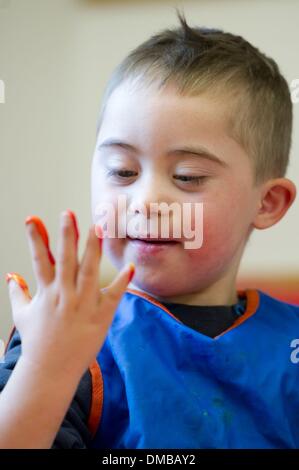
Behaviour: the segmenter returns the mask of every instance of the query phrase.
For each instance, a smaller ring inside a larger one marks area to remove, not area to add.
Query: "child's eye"
[[[178,175],[173,175],[173,178],[181,181],[184,182],[198,185],[204,181],[207,177],[208,176],[196,176]]]
[[[108,177],[115,177],[120,179],[129,178],[136,176],[137,176],[137,172],[130,170],[113,169],[109,169],[107,173]]]

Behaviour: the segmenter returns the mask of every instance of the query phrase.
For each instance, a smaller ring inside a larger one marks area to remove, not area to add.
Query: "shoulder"
[[[291,335],[295,333],[294,332],[299,330],[299,305],[292,304],[279,299],[272,296],[264,292],[259,290],[259,306],[257,312],[257,318],[261,319],[263,323],[266,323],[272,327],[276,327],[280,333],[286,333]]]
[[[293,314],[298,317],[299,313],[299,305],[291,303],[286,302],[264,292],[265,291],[258,290],[259,295],[260,299],[260,305],[266,308],[271,308],[272,310],[285,311],[286,311]]]

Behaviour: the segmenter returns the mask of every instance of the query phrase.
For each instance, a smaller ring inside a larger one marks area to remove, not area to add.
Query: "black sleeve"
[[[53,444],[52,449],[85,449],[90,446],[91,438],[91,434],[88,428],[88,420],[91,402],[91,376],[89,370],[87,370],[82,377],[79,383],[77,390],[65,417]]]
[[[51,449],[57,449],[88,448],[91,440],[91,434],[88,428],[88,420],[91,401],[91,376],[88,369],[83,375],[80,381],[74,397],[54,441]],[[6,349],[6,352],[0,363],[0,394],[5,386],[16,364],[21,353],[21,341],[19,333],[15,330]]]
[[[21,341],[19,333],[15,329],[12,335],[6,348],[5,356],[1,358],[0,365],[0,392],[2,391],[6,384],[16,364],[21,353]]]

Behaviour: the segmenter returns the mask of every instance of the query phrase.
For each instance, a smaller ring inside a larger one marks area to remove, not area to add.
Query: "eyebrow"
[[[228,164],[209,151],[205,148],[200,146],[184,146],[177,149],[171,149],[167,151],[166,155],[182,155],[187,154],[196,155],[200,157],[214,162],[224,167],[228,167]],[[121,148],[132,151],[136,154],[139,153],[139,149],[128,143],[120,140],[112,138],[108,138],[101,143],[97,148],[99,150],[103,148],[111,148],[116,147]]]

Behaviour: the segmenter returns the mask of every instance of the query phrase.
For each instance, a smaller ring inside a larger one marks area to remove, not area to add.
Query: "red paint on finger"
[[[16,273],[7,273],[6,276],[6,281],[7,283],[12,279],[20,286],[28,297],[31,298],[31,295],[30,295],[28,286],[26,282],[23,277]]]
[[[132,263],[130,263],[130,269],[128,279],[128,284],[131,281],[135,273],[135,265]]]
[[[49,247],[49,239],[47,231],[45,227],[45,226],[40,218],[36,216],[30,216],[26,218],[25,223],[27,225],[31,223],[34,223],[45,245],[47,249],[49,259],[52,265],[55,265],[55,260]]]
[[[101,226],[97,225],[95,225],[94,228],[96,235],[97,236],[99,241],[100,253],[102,253],[103,236],[103,231]]]
[[[48,250],[48,256],[50,261],[53,266],[55,266],[55,260],[53,256],[51,251],[50,250],[49,248]]]
[[[74,213],[74,212],[68,209],[66,212],[67,212],[72,220],[74,226],[75,234],[76,246],[77,246],[79,238],[79,231],[76,217]]]

